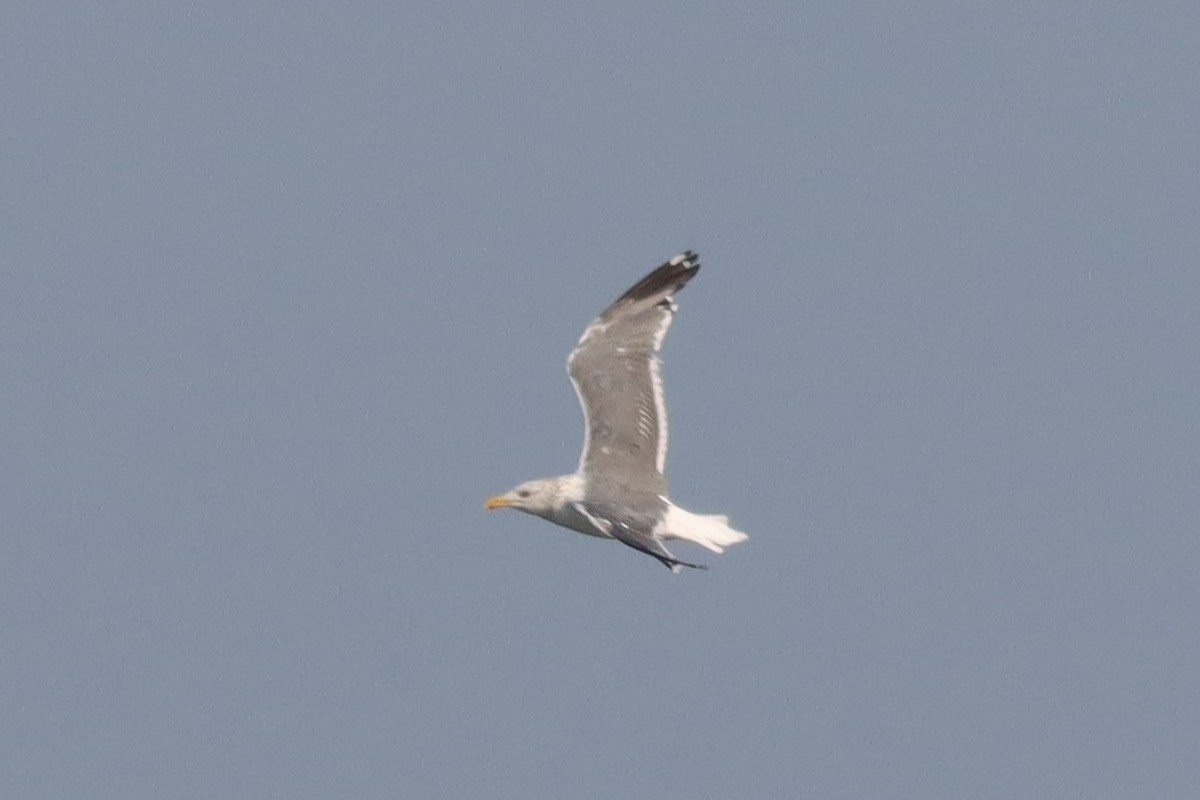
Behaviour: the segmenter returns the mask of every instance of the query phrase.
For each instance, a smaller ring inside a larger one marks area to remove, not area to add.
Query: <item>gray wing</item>
[[[587,327],[568,360],[568,372],[584,412],[585,438],[578,469],[581,474],[604,475],[607,480],[660,494],[666,492],[667,417],[657,354],[677,308],[672,298],[699,270],[697,254],[688,251],[661,265],[628,290]]]
[[[707,571],[707,566],[688,562],[678,559],[666,549],[660,541],[645,531],[645,527],[638,519],[606,508],[600,504],[579,502],[572,505],[596,526],[624,544],[657,559],[673,572],[677,573],[684,567]]]

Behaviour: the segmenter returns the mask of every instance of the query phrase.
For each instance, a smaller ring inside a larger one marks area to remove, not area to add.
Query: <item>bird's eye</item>
[[[522,489],[517,491],[517,496],[521,498],[527,498],[530,494],[529,490]]]

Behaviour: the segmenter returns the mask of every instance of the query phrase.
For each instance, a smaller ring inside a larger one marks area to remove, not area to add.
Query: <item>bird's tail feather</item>
[[[747,540],[747,534],[729,527],[727,515],[717,514],[709,515],[693,513],[670,503],[662,524],[662,531],[659,535],[663,538],[680,539],[698,544],[716,553],[723,553],[725,548]]]

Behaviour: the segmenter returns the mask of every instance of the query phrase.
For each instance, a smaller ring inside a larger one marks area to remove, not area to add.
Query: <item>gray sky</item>
[[[0,346],[0,792],[4,798],[765,797],[848,798],[1189,797],[1200,783],[1200,402],[1200,13],[1194,3],[960,3],[562,4],[211,4],[10,2],[1,13]],[[665,348],[673,498],[696,511],[725,512],[752,539],[721,557],[680,547],[714,569],[674,576],[648,557],[517,514],[485,514],[481,500],[524,479],[572,470],[582,430],[562,361],[586,322],[644,272],[686,247],[703,257]]]

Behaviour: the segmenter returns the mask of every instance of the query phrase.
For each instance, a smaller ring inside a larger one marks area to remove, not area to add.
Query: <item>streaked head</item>
[[[546,516],[559,505],[560,488],[558,479],[551,478],[527,481],[506,493],[488,498],[483,505],[488,510],[512,508],[540,516]]]

